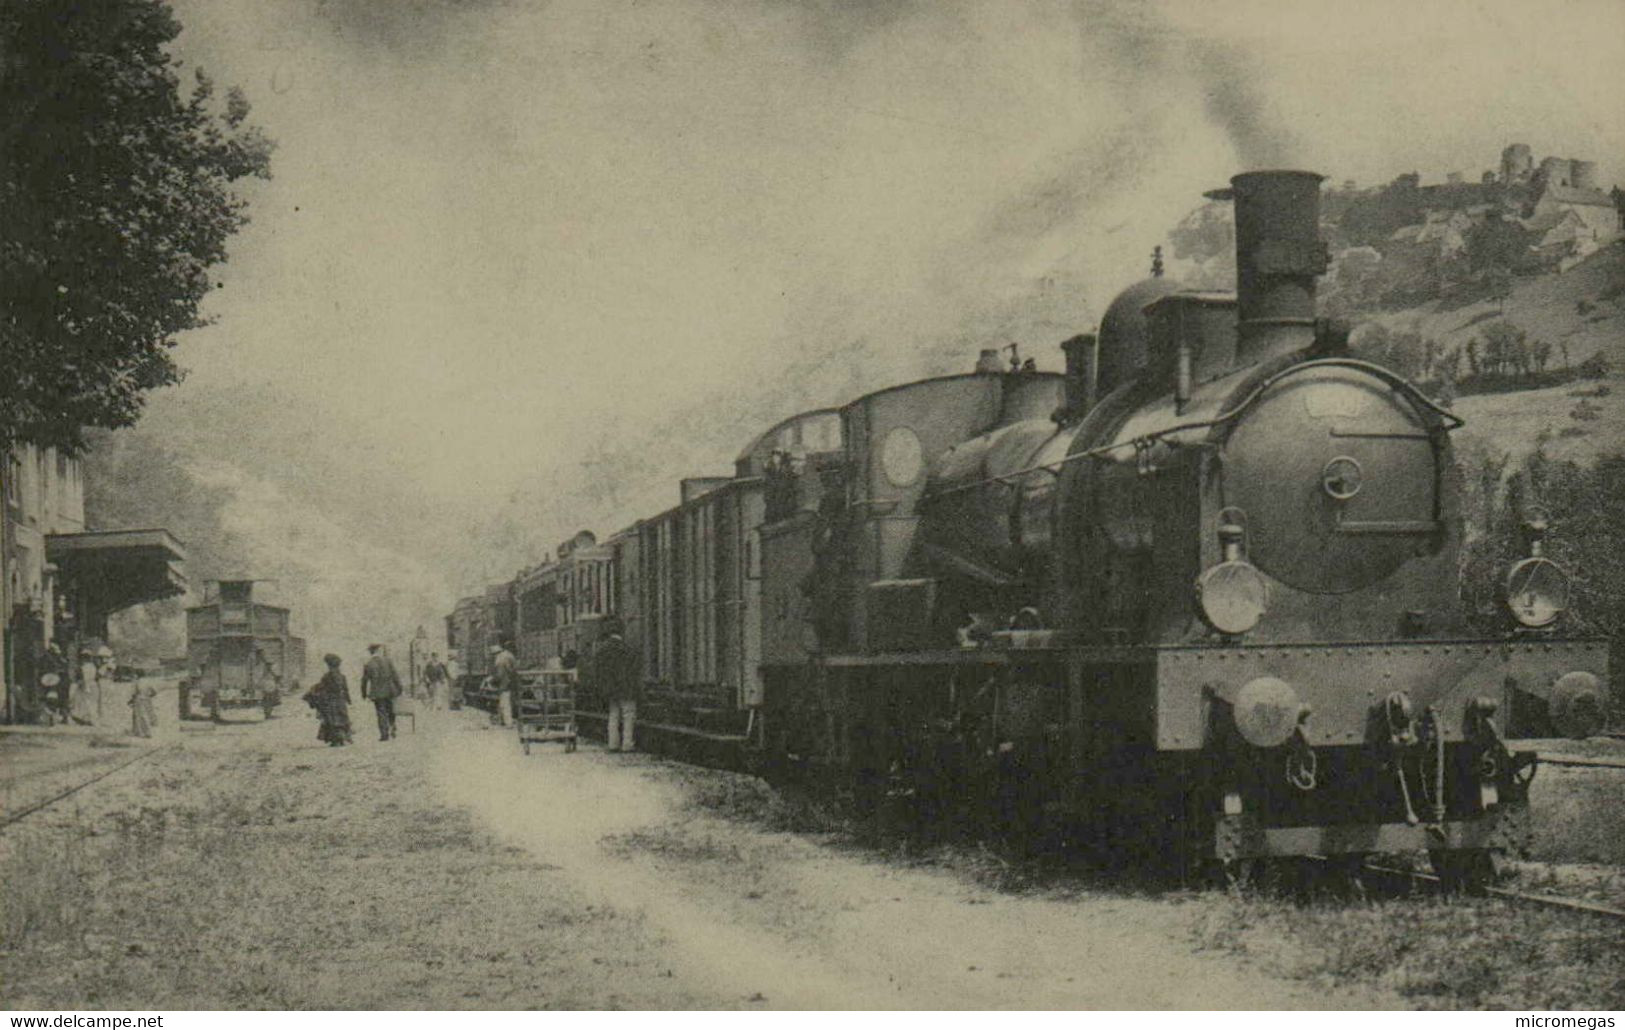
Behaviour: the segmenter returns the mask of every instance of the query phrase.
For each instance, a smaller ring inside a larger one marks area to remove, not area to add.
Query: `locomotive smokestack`
[[[1231,179],[1231,188],[1207,194],[1214,199],[1233,199],[1236,237],[1238,330],[1236,365],[1243,366],[1288,352],[1310,348],[1315,342],[1316,279],[1328,269],[1327,248],[1318,235],[1320,174],[1304,171],[1260,171],[1239,174]]]

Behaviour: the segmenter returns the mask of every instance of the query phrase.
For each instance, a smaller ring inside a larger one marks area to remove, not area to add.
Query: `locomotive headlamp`
[[[1550,559],[1536,556],[1524,559],[1512,566],[1505,583],[1506,603],[1513,616],[1525,627],[1538,628],[1550,626],[1568,606],[1570,586],[1569,578],[1562,568]]]
[[[1528,628],[1546,627],[1553,623],[1568,605],[1570,585],[1568,575],[1559,565],[1543,556],[1544,537],[1550,525],[1550,516],[1540,506],[1530,506],[1526,511],[1523,527],[1527,539],[1529,557],[1512,565],[1505,583],[1505,597],[1507,606],[1519,623]]]
[[[1268,607],[1268,584],[1263,574],[1242,556],[1241,545],[1245,530],[1236,521],[1225,520],[1219,527],[1222,561],[1199,575],[1195,586],[1198,608],[1203,619],[1213,630],[1226,635],[1240,635],[1254,628]]]
[[[1261,748],[1278,747],[1292,737],[1306,709],[1290,685],[1277,677],[1263,676],[1249,681],[1237,693],[1233,701],[1233,716],[1238,731],[1248,743]]]

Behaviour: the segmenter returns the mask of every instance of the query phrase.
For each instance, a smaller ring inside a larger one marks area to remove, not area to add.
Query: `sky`
[[[1609,0],[1023,2],[648,2],[605,0],[172,0],[185,29],[175,55],[248,93],[255,122],[278,142],[271,182],[246,187],[253,223],[235,240],[206,309],[215,321],[179,341],[187,382],[153,396],[141,432],[163,439],[200,479],[235,490],[232,525],[264,546],[259,561],[310,581],[294,590],[325,623],[305,631],[336,646],[403,632],[543,555],[581,527],[607,533],[675,502],[679,477],[722,473],[751,436],[782,416],[927,373],[971,368],[977,348],[1015,341],[1055,368],[1061,338],[1090,328],[1115,291],[1145,275],[1152,246],[1211,189],[1245,168],[1293,166],[1372,184],[1415,169],[1427,181],[1493,167],[1505,142],[1598,161],[1604,184],[1625,180],[1625,5]]]

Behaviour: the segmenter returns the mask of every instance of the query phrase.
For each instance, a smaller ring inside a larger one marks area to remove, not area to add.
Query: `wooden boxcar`
[[[733,749],[747,741],[762,692],[758,669],[761,661],[760,543],[758,534],[766,512],[765,481],[770,466],[838,448],[841,435],[839,414],[819,409],[785,420],[754,440],[736,459],[734,476],[683,479],[679,505],[615,534],[608,543],[612,611],[622,619],[628,643],[644,657],[645,688],[636,728],[640,746],[722,761],[734,758]],[[599,726],[603,717],[592,711],[585,716]],[[589,676],[582,695],[594,698]]]
[[[179,710],[181,719],[191,718],[195,704],[217,719],[223,710],[235,708],[260,708],[268,718],[284,694],[297,692],[304,677],[305,659],[304,640],[289,633],[289,609],[253,601],[253,580],[231,580],[205,585],[205,603],[187,610],[187,663],[189,674],[179,689]]]

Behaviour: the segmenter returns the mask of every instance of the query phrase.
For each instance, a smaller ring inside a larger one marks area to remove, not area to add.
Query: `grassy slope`
[[[1578,363],[1597,353],[1604,353],[1617,369],[1625,362],[1625,241],[1598,252],[1564,273],[1517,278],[1505,308],[1505,319],[1528,332],[1531,338],[1547,340],[1560,352],[1560,344],[1568,343],[1571,362]],[[1392,328],[1408,328],[1438,340],[1445,349],[1463,345],[1482,332],[1483,326],[1501,316],[1497,304],[1486,300],[1462,305],[1445,299],[1381,314],[1378,320]],[[1581,315],[1578,304],[1584,300],[1595,307]]]
[[[1458,446],[1470,453],[1513,453],[1516,462],[1532,450],[1543,430],[1550,435],[1545,452],[1553,458],[1584,462],[1625,448],[1625,384],[1618,377],[1608,382],[1612,396],[1587,399],[1600,410],[1595,420],[1579,421],[1570,416],[1580,401],[1572,392],[1596,386],[1584,381],[1546,389],[1462,397],[1454,408],[1468,423],[1457,435]],[[1562,274],[1518,279],[1505,310],[1506,320],[1530,333],[1530,338],[1568,344],[1570,361],[1576,364],[1599,352],[1608,358],[1617,376],[1625,367],[1625,244],[1613,245]],[[1461,306],[1436,300],[1420,306],[1381,313],[1376,320],[1394,329],[1410,329],[1437,340],[1445,350],[1465,345],[1500,315],[1496,305],[1485,300]],[[1579,312],[1580,300],[1594,306],[1586,315]],[[1553,361],[1561,361],[1560,348]]]
[[[1546,455],[1557,460],[1571,460],[1586,463],[1601,455],[1625,450],[1625,380],[1615,377],[1602,384],[1580,381],[1546,389],[1462,397],[1453,409],[1467,424],[1455,434],[1456,444],[1464,455],[1512,453],[1515,467],[1535,447],[1544,430],[1548,434],[1544,447]],[[1582,400],[1573,393],[1593,390],[1600,384],[1610,389],[1609,397],[1585,397],[1587,404],[1596,410],[1596,419],[1581,421],[1570,416]]]

